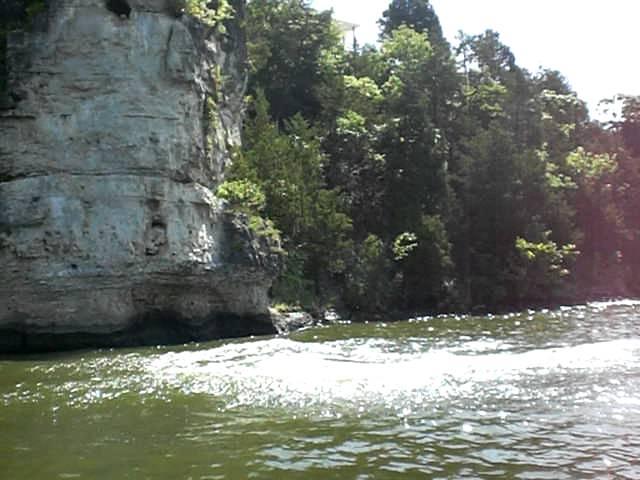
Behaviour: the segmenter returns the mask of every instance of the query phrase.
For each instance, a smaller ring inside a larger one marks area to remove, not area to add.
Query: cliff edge
[[[179,11],[171,0],[52,0],[32,31],[10,33],[7,41],[8,87],[0,115],[0,352],[42,351],[86,347],[167,343],[274,332],[268,313],[268,291],[278,263],[268,240],[255,236],[242,219],[228,212],[214,193],[230,160],[230,152],[239,143],[246,75],[244,38],[238,26],[243,14],[243,2],[234,2],[235,16],[224,29],[210,27]]]

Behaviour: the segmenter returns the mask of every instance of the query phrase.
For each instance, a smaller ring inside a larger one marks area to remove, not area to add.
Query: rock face
[[[27,351],[176,342],[274,331],[268,316],[268,291],[277,263],[267,240],[255,237],[242,220],[229,213],[214,192],[230,159],[230,149],[238,144],[246,77],[244,39],[234,24],[243,16],[243,3],[235,1],[236,17],[222,34],[177,11],[174,1],[162,0],[53,0],[34,32],[9,34],[8,43],[9,91],[0,116],[0,351]]]

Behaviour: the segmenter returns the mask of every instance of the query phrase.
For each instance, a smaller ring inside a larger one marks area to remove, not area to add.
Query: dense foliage
[[[602,295],[629,295],[640,291],[640,97],[625,97],[622,119],[608,126],[590,120],[585,106],[559,72],[544,70],[533,74],[522,68],[496,32],[460,36],[455,48],[446,42],[436,13],[428,0],[393,0],[382,16],[380,45],[345,49],[329,12],[315,12],[306,0],[253,0],[249,2],[247,28],[250,45],[252,107],[246,124],[244,152],[231,173],[231,179],[260,199],[244,205],[260,205],[253,212],[271,220],[282,235],[289,265],[273,293],[287,301],[334,303],[349,310],[372,314],[393,310],[490,309],[538,305]]]

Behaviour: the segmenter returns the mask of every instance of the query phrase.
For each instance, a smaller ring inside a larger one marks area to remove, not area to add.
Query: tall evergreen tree
[[[435,44],[442,44],[446,43],[443,34],[439,19],[434,10],[429,0],[392,0],[379,22],[381,29],[381,34],[383,37],[388,36],[395,30],[403,25],[406,26],[419,33],[426,33],[431,41]]]

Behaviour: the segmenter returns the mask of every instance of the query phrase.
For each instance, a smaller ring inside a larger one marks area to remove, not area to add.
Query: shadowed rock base
[[[103,333],[89,332],[54,333],[43,331],[26,331],[18,326],[0,328],[0,352],[11,354],[22,354],[100,348],[169,345],[175,345],[199,341],[208,341],[225,338],[238,338],[256,335],[269,335],[277,333],[269,315],[244,317],[232,314],[216,314],[197,323],[181,317],[174,312],[167,311],[146,314],[132,320],[131,326],[124,330]]]

